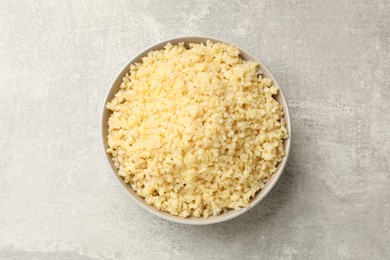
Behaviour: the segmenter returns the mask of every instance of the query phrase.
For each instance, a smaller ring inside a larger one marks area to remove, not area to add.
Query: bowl
[[[200,36],[191,36],[187,37],[182,37],[166,40],[149,47],[142,51],[134,57],[126,64],[113,81],[105,97],[101,114],[101,138],[102,148],[106,162],[110,170],[110,174],[116,179],[134,201],[147,211],[163,219],[181,224],[202,225],[218,223],[232,219],[246,212],[257,205],[261,201],[262,201],[274,186],[281,175],[286,165],[289,156],[291,143],[291,125],[289,109],[282,90],[276,80],[262,62],[238,46],[216,38]],[[107,147],[108,119],[111,113],[106,107],[107,102],[111,100],[118,91],[123,78],[128,71],[131,64],[138,62],[151,51],[161,49],[169,42],[175,44],[182,42],[186,44],[191,43],[204,43],[208,40],[217,43],[217,42],[224,43],[236,46],[240,51],[241,58],[245,60],[255,61],[261,64],[259,68],[264,76],[273,80],[273,85],[279,87],[279,93],[274,98],[283,106],[284,112],[284,117],[289,136],[284,142],[286,153],[282,160],[277,166],[277,170],[268,181],[265,186],[252,200],[249,207],[242,209],[238,211],[234,210],[230,210],[217,216],[211,216],[207,218],[197,218],[193,217],[187,218],[177,217],[161,211],[152,206],[147,204],[143,198],[137,195],[135,191],[127,184],[123,180],[117,173],[117,170],[112,161],[111,155],[107,151]]]

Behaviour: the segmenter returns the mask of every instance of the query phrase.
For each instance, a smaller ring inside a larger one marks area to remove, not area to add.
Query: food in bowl
[[[231,209],[236,210],[249,206],[251,200],[265,185],[275,171],[278,164],[285,155],[284,142],[288,135],[284,119],[283,107],[273,98],[278,92],[278,88],[272,85],[272,81],[259,73],[259,63],[242,60],[238,49],[230,44],[208,42],[204,44],[189,44],[188,48],[182,43],[174,45],[168,43],[163,49],[149,52],[140,63],[132,64],[115,96],[106,106],[111,112],[108,123],[108,151],[119,174],[139,196],[143,197],[147,203],[162,211],[181,217],[203,217],[216,216]]]

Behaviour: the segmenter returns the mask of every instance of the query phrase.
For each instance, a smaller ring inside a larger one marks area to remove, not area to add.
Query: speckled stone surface
[[[20,1],[2,0],[0,4],[0,158],[0,259],[389,259],[390,253],[390,2],[384,0],[308,1],[98,1]],[[282,86],[291,107],[293,130],[293,146],[288,166],[276,187],[260,205],[238,218],[225,223],[208,226],[185,226],[158,219],[136,205],[110,175],[102,156],[99,138],[99,114],[104,95],[115,75],[130,58],[145,47],[162,40],[183,35],[210,35],[237,44],[264,61]]]

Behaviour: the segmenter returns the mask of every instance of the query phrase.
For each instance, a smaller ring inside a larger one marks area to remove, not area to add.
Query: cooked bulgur
[[[270,80],[259,75],[259,63],[241,60],[237,47],[219,43],[208,42],[205,44],[190,44],[188,49],[181,43],[177,45],[167,44],[162,50],[152,51],[138,63],[131,65],[129,73],[124,77],[119,91],[106,107],[113,111],[109,119],[108,148],[120,176],[149,204],[162,211],[181,217],[207,217],[211,215],[217,215],[230,209],[237,210],[248,205],[257,192],[263,188],[285,154],[283,141],[287,136],[282,107],[272,96],[278,94],[278,88]]]

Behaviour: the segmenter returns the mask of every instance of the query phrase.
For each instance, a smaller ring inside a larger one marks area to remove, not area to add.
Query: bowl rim
[[[100,139],[102,150],[106,164],[113,178],[115,178],[120,185],[133,200],[142,208],[156,216],[169,221],[181,224],[196,225],[205,225],[223,222],[237,217],[248,211],[254,207],[268,195],[279,179],[283,172],[287,164],[291,148],[291,142],[292,132],[290,112],[288,104],[281,87],[263,62],[241,47],[228,41],[218,38],[206,36],[196,36],[191,35],[187,36],[181,36],[164,40],[154,44],[150,45],[132,57],[120,71],[111,83],[104,97],[104,101],[100,113]],[[192,40],[204,42],[208,40],[212,42],[218,42],[232,45],[238,48],[241,54],[243,53],[259,63],[263,74],[268,74],[267,77],[271,78],[273,85],[277,85],[279,88],[278,96],[283,102],[277,101],[283,106],[284,116],[288,133],[288,138],[284,140],[285,150],[285,154],[281,162],[278,163],[276,172],[272,174],[271,178],[263,189],[259,191],[250,203],[249,207],[238,210],[228,210],[235,212],[230,214],[226,212],[216,216],[212,216],[208,218],[184,218],[172,215],[168,213],[160,211],[152,206],[148,205],[144,199],[136,194],[129,185],[124,182],[122,177],[118,175],[110,156],[107,151],[106,141],[107,137],[104,133],[107,129],[107,118],[105,116],[108,112],[106,105],[118,81],[122,80],[124,73],[128,71],[131,64],[132,64],[149,52],[153,50],[157,50],[160,45],[164,45],[170,42],[181,42],[190,43]]]

